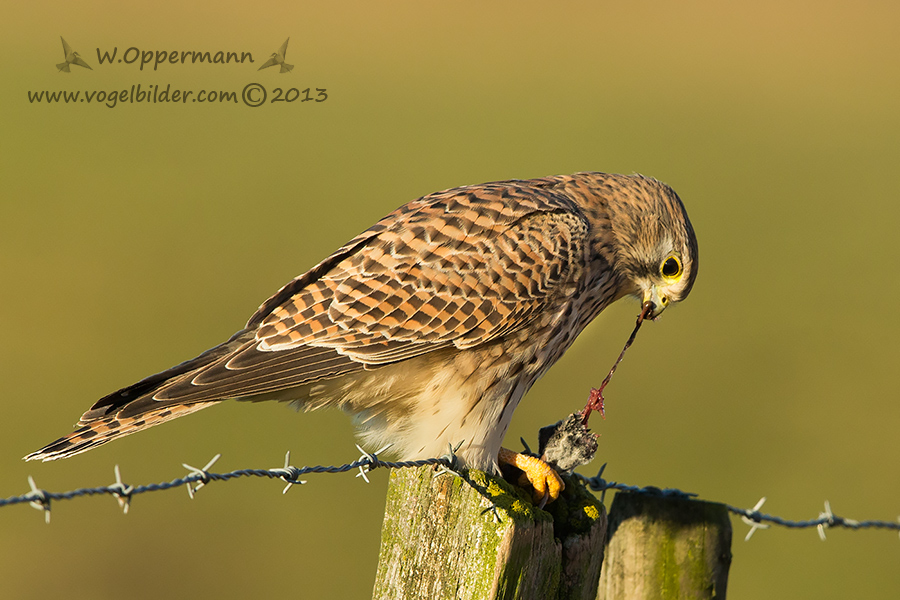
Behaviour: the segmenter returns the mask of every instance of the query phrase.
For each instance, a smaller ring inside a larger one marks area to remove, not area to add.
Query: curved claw
[[[559,495],[565,488],[565,483],[556,471],[546,463],[538,458],[518,453],[501,447],[498,456],[499,462],[512,465],[523,471],[523,476],[534,490],[533,497],[535,504],[542,508],[549,502],[557,499]],[[520,480],[520,486],[526,482]]]

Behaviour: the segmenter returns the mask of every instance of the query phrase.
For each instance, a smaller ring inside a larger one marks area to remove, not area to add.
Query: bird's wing
[[[64,57],[68,60],[68,56],[72,53],[72,49],[66,41],[61,37],[60,39],[61,39],[63,45],[64,53]]]
[[[77,65],[87,68],[91,71],[92,69],[84,60],[77,56],[76,56],[73,62]]]
[[[77,430],[25,458],[51,460],[79,453],[122,436],[194,412],[225,398],[260,398],[314,382],[414,357],[447,347],[469,348],[524,327],[553,301],[572,291],[568,285],[577,280],[586,256],[587,222],[572,200],[554,191],[554,179],[505,182],[460,188],[427,196],[401,207],[272,296],[231,339],[193,359],[102,398],[82,416]]]
[[[272,297],[250,320],[246,331],[255,333],[226,356],[155,392],[153,400],[190,402],[263,394],[415,357],[451,345],[463,350],[525,327],[554,295],[565,293],[565,282],[571,282],[584,263],[587,223],[568,198],[521,181],[456,189],[428,196],[400,208]]]
[[[272,57],[261,66],[258,70],[262,70],[269,67],[276,65],[278,62],[276,58]]]
[[[286,56],[286,53],[289,41],[289,37],[278,50],[278,54],[283,60]]]

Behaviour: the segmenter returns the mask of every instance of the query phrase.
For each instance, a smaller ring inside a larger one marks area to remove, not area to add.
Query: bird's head
[[[698,247],[695,234],[681,200],[670,187],[653,179],[636,175],[619,177],[614,183],[617,192],[608,197],[609,230],[614,258],[614,268],[626,283],[623,295],[635,295],[643,302],[650,301],[653,306],[648,316],[655,319],[671,304],[679,302],[687,297],[696,279],[698,267]]]

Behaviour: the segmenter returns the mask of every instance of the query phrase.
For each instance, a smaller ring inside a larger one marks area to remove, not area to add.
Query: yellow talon
[[[546,463],[538,458],[518,453],[501,447],[498,456],[499,463],[512,465],[521,470],[534,491],[533,498],[541,509],[550,501],[556,500],[561,492],[566,488],[562,479],[556,471]]]

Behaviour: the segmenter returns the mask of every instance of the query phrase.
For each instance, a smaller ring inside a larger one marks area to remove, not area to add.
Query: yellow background
[[[765,494],[765,511],[796,519],[816,518],[826,499],[844,517],[894,519],[900,514],[898,364],[900,117],[900,7],[888,1],[634,2],[416,2],[144,3],[139,7],[100,2],[6,5],[0,40],[0,389],[4,431],[0,439],[0,497],[25,493],[27,474],[54,491],[112,483],[116,463],[130,484],[168,480],[222,452],[217,470],[278,466],[289,448],[296,464],[339,464],[357,458],[349,419],[338,413],[294,414],[281,405],[223,405],[59,463],[25,464],[20,457],[65,433],[94,399],[194,355],[232,334],[270,293],[395,207],[425,193],[457,185],[592,170],[649,174],[671,184],[685,201],[701,242],[701,273],[690,299],[644,328],[607,392],[608,419],[592,421],[601,434],[598,458],[585,474],[608,462],[607,477],[633,484],[680,487],[706,498],[749,507]],[[376,472],[368,486],[351,475],[309,476],[309,484],[282,497],[280,482],[249,480],[209,486],[192,502],[182,490],[138,496],[126,517],[109,497],[57,502],[50,527],[27,505],[0,509],[0,594],[9,598],[244,597],[365,598],[374,578],[387,472]],[[900,547],[896,533],[832,531],[824,544],[813,530],[770,529],[743,543],[746,527],[736,520],[729,594],[735,598],[896,598],[900,593]],[[599,383],[631,329],[638,304],[621,303],[604,313],[518,408],[507,446],[582,406],[590,387]],[[29,105],[27,90],[120,89],[135,84],[238,90],[253,81],[272,87],[327,87],[327,102],[268,105]],[[290,75],[248,66],[166,65],[157,72],[97,64],[95,48],[252,51],[259,64],[289,36]],[[61,34],[95,69],[61,74]]]

